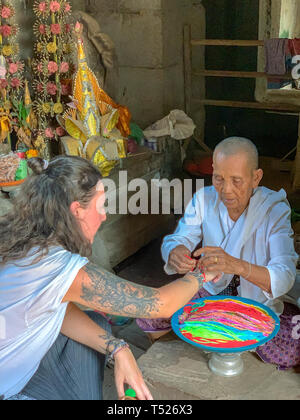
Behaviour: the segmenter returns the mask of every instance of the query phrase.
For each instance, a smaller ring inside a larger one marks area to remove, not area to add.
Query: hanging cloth
[[[286,52],[287,46],[289,39],[281,39],[270,39],[265,41],[266,65],[265,72],[270,75],[286,75]]]

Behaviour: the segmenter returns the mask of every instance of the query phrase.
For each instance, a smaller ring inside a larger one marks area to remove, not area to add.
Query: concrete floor
[[[289,400],[300,399],[300,369],[296,371],[278,372],[274,366],[264,364],[253,354],[247,353],[244,373],[240,377],[234,378],[227,378],[217,377],[207,370],[207,362],[201,354],[197,355],[197,365],[201,374],[201,382],[204,374],[206,382],[200,391],[197,385],[198,377],[194,375],[194,383],[187,381],[188,377],[184,379],[176,376],[178,369],[187,369],[191,369],[195,355],[195,349],[187,344],[179,341],[172,333],[151,346],[147,336],[138,328],[135,321],[131,320],[128,324],[121,327],[112,327],[115,335],[128,341],[154,397],[158,400],[203,399],[244,399],[253,400],[257,399],[264,400],[280,399]],[[171,277],[166,275],[163,270],[163,264],[160,254],[161,237],[159,238],[120,265],[116,269],[118,275],[128,280],[153,287],[159,287],[173,280],[178,276]],[[105,400],[116,400],[117,396],[114,383],[113,369],[105,368],[104,396]],[[182,351],[173,351],[182,344],[184,348],[185,359],[182,363]],[[190,392],[181,392],[180,383],[185,383],[185,389],[190,389]],[[165,375],[162,368],[167,365],[171,367],[171,377],[169,370]],[[174,384],[174,377],[178,378]],[[192,392],[197,388],[199,392]],[[261,378],[258,382],[257,377]]]

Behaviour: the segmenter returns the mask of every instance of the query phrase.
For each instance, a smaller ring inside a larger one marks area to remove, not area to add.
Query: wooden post
[[[192,94],[192,60],[191,37],[191,25],[184,25],[183,32],[183,44],[184,52],[183,50],[184,64],[184,87],[185,109],[185,113],[190,116],[191,112]],[[190,143],[191,139],[191,138],[185,140],[181,146],[181,157],[182,163],[186,156],[186,151]]]
[[[185,111],[187,115],[190,115],[191,110],[192,86],[192,61],[191,38],[191,25],[184,25],[184,36],[183,34],[184,42],[184,78],[185,100]]]

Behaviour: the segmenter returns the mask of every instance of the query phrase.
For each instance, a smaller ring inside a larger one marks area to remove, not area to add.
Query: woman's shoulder
[[[7,271],[11,276],[14,272],[14,276],[18,274],[23,275],[28,272],[33,276],[37,277],[38,273],[42,277],[48,276],[54,278],[62,271],[70,269],[78,264],[82,263],[83,265],[87,263],[88,259],[83,257],[78,254],[75,254],[65,249],[61,246],[50,246],[45,254],[44,250],[40,251],[37,247],[33,248],[28,252],[27,256],[20,259],[9,262],[1,267],[0,270]]]

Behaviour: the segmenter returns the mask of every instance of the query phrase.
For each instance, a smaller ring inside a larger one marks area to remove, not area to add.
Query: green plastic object
[[[130,123],[130,137],[135,139],[138,144],[141,144],[142,139],[144,138],[144,134],[142,129],[136,124],[134,123]]]
[[[19,166],[16,172],[15,179],[15,181],[20,181],[26,179],[28,175],[28,170],[27,161],[24,159],[23,158],[20,162]]]
[[[136,392],[132,389],[128,389],[125,393],[125,397],[137,398]]]

